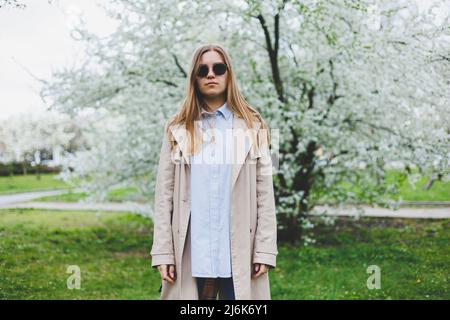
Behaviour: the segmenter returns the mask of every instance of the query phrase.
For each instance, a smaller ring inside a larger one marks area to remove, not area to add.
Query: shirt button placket
[[[213,187],[211,193],[212,191],[212,212],[213,220],[212,222],[214,226],[213,242],[214,250],[214,265],[216,270],[218,269],[217,256],[218,239],[217,238],[218,233],[217,226],[218,228],[217,219],[217,209],[218,211],[217,202],[218,183],[218,179],[215,161],[213,161],[212,168],[213,171],[212,178]]]
[[[218,253],[219,247],[219,221],[218,212],[219,208],[218,206],[219,184],[219,178],[218,171],[219,167],[217,163],[216,155],[216,151],[218,140],[217,138],[215,142],[212,149],[213,163],[212,168],[213,166],[213,174],[212,178],[213,180],[214,188],[212,192],[213,194],[213,201],[214,209],[213,207],[214,217],[214,223],[216,231],[214,235],[215,257],[215,264],[217,272],[219,272],[219,263],[218,259],[219,251]],[[220,114],[217,110],[216,115],[216,123]],[[216,133],[217,135],[217,130]]]

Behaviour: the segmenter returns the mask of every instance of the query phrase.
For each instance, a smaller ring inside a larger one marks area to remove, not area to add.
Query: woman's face
[[[200,60],[200,64],[204,64],[208,66],[209,70],[207,76],[202,78],[196,75],[197,83],[200,93],[207,98],[217,98],[225,94],[227,86],[228,74],[228,70],[222,75],[215,75],[212,69],[214,63],[224,63],[223,59],[219,53],[215,51],[208,51],[202,55]]]

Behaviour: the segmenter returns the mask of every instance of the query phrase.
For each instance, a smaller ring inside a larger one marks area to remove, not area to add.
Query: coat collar
[[[231,190],[233,188],[238,176],[240,170],[253,144],[252,135],[252,130],[254,131],[255,136],[261,124],[257,121],[253,121],[254,128],[250,130],[247,126],[244,119],[236,116],[233,119],[232,127],[233,133],[233,149],[235,152],[235,158],[232,165],[232,175]],[[175,148],[176,155],[173,155],[174,159],[185,163],[190,171],[190,164],[189,157],[187,154],[188,147],[186,130],[185,129],[185,125],[178,124],[171,127],[170,129],[180,149]]]
[[[216,110],[217,111],[228,121],[233,114],[228,105],[226,101],[223,105]],[[202,108],[201,113],[203,115],[209,114],[214,116],[215,112],[209,112]]]

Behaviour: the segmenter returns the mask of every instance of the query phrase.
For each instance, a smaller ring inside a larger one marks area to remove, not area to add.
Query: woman
[[[271,299],[268,270],[276,266],[277,246],[277,230],[272,175],[272,163],[269,150],[270,138],[267,125],[259,113],[246,102],[239,92],[229,56],[221,46],[209,44],[199,47],[194,54],[188,78],[187,95],[179,111],[165,125],[156,181],[155,198],[154,233],[152,251],[152,267],[158,268],[161,276],[161,299],[216,299],[217,293],[220,299]]]

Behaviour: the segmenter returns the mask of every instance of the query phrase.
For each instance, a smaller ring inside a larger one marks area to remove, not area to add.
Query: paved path
[[[450,201],[404,201],[399,203],[401,204],[399,205],[405,206],[409,206],[409,207],[413,206],[430,207],[430,206],[437,207],[437,206],[442,207],[450,207]]]
[[[113,202],[103,203],[74,202],[31,202],[15,203],[11,203],[3,205],[0,205],[0,209],[11,208],[32,208],[39,209],[62,210],[86,210],[109,211],[137,212],[149,212],[150,206],[148,205],[131,202],[125,202],[117,203]]]
[[[34,199],[46,196],[50,196],[64,194],[68,192],[68,190],[66,189],[60,189],[58,190],[40,191],[10,194],[0,195],[0,206],[10,204],[28,201]]]
[[[450,218],[450,207],[442,208],[406,208],[402,207],[397,210],[392,210],[384,208],[375,207],[367,206],[362,206],[364,213],[360,216],[381,217],[387,217],[410,218],[432,218],[437,219]],[[314,210],[313,214],[318,214],[322,213],[326,210],[328,211],[325,215],[336,216],[356,216],[359,214],[357,209],[354,207],[347,207],[340,209],[331,208],[326,206],[316,206]]]
[[[30,200],[46,196],[62,194],[68,192],[68,190],[54,190],[50,191],[44,191],[5,195],[0,195],[0,209],[11,208],[33,208],[55,210],[90,210],[113,211],[140,212],[151,212],[150,204],[142,204],[130,202],[114,203],[113,202],[105,203],[71,202],[32,202]],[[417,218],[435,218],[439,219],[446,218],[450,218],[450,207],[445,207],[445,202],[439,204],[444,207],[432,208],[409,208],[401,207],[397,210],[366,206],[362,206],[365,211],[364,216],[379,217]],[[312,214],[321,214],[326,210],[326,215],[335,216],[356,216],[359,214],[357,209],[353,207],[349,207],[338,209],[325,206],[317,206]]]

